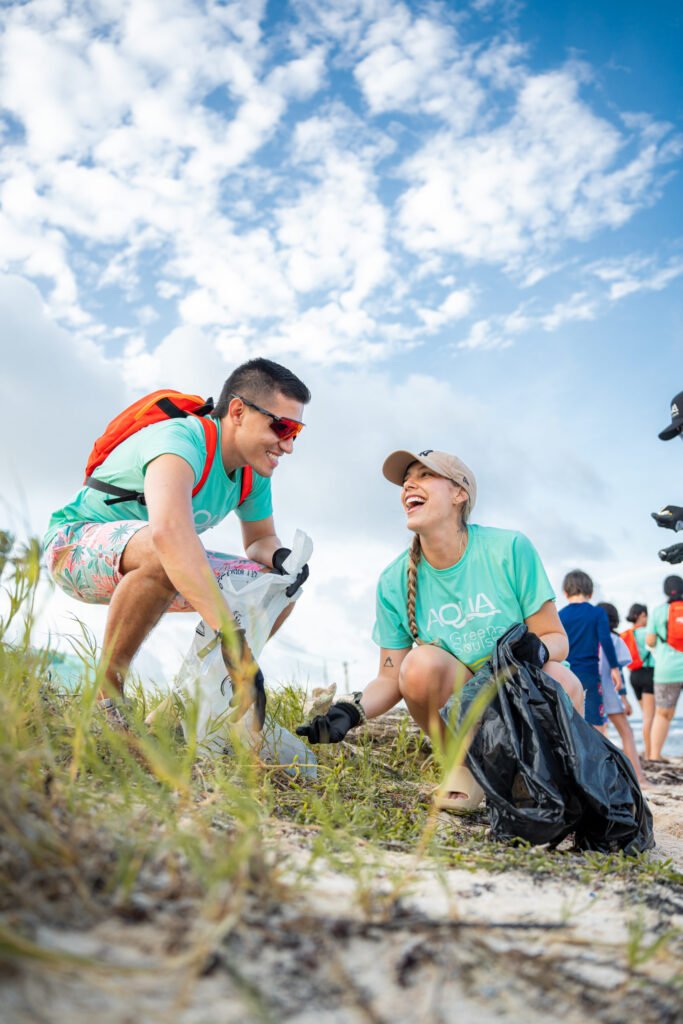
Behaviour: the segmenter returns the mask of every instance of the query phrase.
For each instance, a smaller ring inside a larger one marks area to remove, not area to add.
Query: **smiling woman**
[[[555,597],[539,556],[530,541],[522,533],[470,524],[469,517],[477,496],[475,475],[458,457],[429,449],[418,454],[397,450],[384,461],[384,477],[399,486],[408,529],[414,533],[413,544],[382,572],[377,589],[376,621],[373,636],[380,649],[379,674],[354,701],[334,705],[329,716],[320,716],[301,730],[313,742],[336,742],[363,719],[382,715],[402,699],[421,728],[428,733],[444,729],[438,713],[458,687],[462,686],[490,657],[500,637],[515,623],[526,623],[528,630],[515,647],[516,657],[542,669],[559,683],[581,714],[583,709],[583,692],[580,682],[562,662],[567,654],[567,640],[555,606]]]

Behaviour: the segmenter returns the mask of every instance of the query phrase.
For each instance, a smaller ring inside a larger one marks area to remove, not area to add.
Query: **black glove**
[[[669,529],[675,530],[680,527],[677,526],[678,523],[683,523],[683,507],[668,505],[662,508],[658,513],[651,513],[652,518],[654,519],[658,526]]]
[[[296,727],[296,734],[307,738],[311,744],[324,743],[339,743],[344,739],[347,733],[361,721],[361,711],[351,702],[332,705],[327,714],[317,716],[309,723]]]
[[[232,685],[233,695],[230,705],[241,709],[240,718],[252,703],[254,707],[259,730],[263,729],[267,701],[264,676],[253,656],[243,629],[235,628],[230,638],[220,633],[222,657]]]
[[[534,633],[527,631],[520,639],[511,645],[511,649],[517,660],[527,663],[535,667],[542,668],[548,662],[550,657],[548,649],[541,639]]]
[[[673,545],[658,552],[660,560],[673,564],[677,564],[683,561],[683,543],[679,543]]]
[[[286,559],[291,553],[291,549],[283,547],[276,550],[272,557],[272,561],[273,571],[281,575],[286,575],[286,571],[283,564]],[[307,563],[301,569],[294,581],[285,591],[287,597],[292,597],[301,587],[305,583],[309,576],[309,568]]]

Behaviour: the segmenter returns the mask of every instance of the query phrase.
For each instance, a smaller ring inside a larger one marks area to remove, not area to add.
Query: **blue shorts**
[[[603,700],[603,692],[601,683],[599,679],[592,679],[587,681],[579,677],[585,693],[585,705],[584,716],[586,721],[590,724],[596,726],[603,726],[608,720],[605,711]]]

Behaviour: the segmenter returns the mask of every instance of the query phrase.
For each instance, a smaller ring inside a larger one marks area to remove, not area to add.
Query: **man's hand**
[[[683,561],[683,543],[679,543],[673,545],[658,552],[660,560],[673,564],[677,564]]]
[[[683,529],[683,507],[668,505],[662,508],[658,513],[651,513],[652,518],[654,519],[658,526],[676,531],[677,530]]]
[[[511,645],[511,650],[517,659],[538,668],[543,668],[548,661],[550,657],[548,649],[541,639],[534,633],[528,631],[517,641]]]
[[[230,636],[220,634],[223,660],[231,681],[233,690],[232,706],[238,707],[239,711],[237,718],[241,718],[253,703],[259,730],[262,730],[265,721],[266,701],[265,682],[263,674],[253,656],[243,629],[235,627]]]
[[[291,553],[291,549],[283,547],[278,549],[273,553],[272,560],[273,571],[281,575],[286,575],[287,571],[284,567],[284,563],[286,559]],[[305,583],[309,576],[309,567],[306,563],[301,569],[293,582],[285,591],[287,597],[292,597],[301,587]]]
[[[347,733],[361,721],[361,712],[352,702],[344,702],[332,705],[327,714],[317,716],[310,722],[296,728],[297,735],[305,736],[311,744],[324,743],[339,743],[344,739]]]

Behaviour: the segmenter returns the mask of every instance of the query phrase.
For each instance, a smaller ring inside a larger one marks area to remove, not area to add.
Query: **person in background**
[[[648,609],[645,604],[633,603],[626,617],[627,621],[631,623],[631,627],[620,634],[631,654],[631,661],[627,667],[630,673],[630,684],[641,708],[642,716],[642,733],[645,760],[649,760],[651,756],[651,727],[655,712],[654,689],[654,663],[653,656],[646,643]]]
[[[664,580],[664,592],[667,602],[653,609],[647,622],[646,644],[654,653],[654,686],[655,714],[651,732],[651,759],[655,761],[664,760],[662,752],[676,708],[678,698],[683,687],[683,578],[673,575]]]
[[[599,666],[603,696],[604,712],[619,734],[623,751],[630,760],[641,788],[649,785],[643,774],[632,730],[627,716],[633,713],[626,695],[626,688],[622,670],[631,660],[631,654],[628,647],[617,632],[620,618],[618,611],[613,604],[606,602],[599,602],[597,607],[603,609],[607,615],[613,643],[620,672],[620,688],[615,687],[612,678],[611,669],[601,645],[599,653]]]
[[[568,638],[569,646],[568,660],[572,671],[580,679],[585,695],[585,719],[602,733],[606,732],[607,717],[605,713],[599,667],[599,648],[603,648],[609,667],[612,683],[618,690],[621,686],[621,675],[619,670],[606,612],[590,603],[593,592],[593,581],[587,573],[577,569],[567,574],[563,582],[563,590],[568,604],[560,610],[559,616]]]

